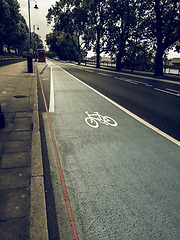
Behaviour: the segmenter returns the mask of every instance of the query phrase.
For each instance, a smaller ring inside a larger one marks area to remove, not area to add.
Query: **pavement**
[[[0,239],[6,240],[29,239],[48,240],[48,234],[44,184],[44,177],[42,160],[40,135],[39,126],[38,103],[37,88],[37,76],[35,68],[33,73],[27,73],[27,61],[22,62],[0,67],[0,110],[4,113],[5,123],[5,127],[0,129]]]

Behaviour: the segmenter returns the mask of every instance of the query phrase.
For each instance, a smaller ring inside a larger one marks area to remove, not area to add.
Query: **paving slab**
[[[30,151],[31,145],[30,146],[31,142],[29,141],[8,141],[5,143],[4,150],[3,152],[6,153],[11,153],[20,152],[24,151],[22,152]]]
[[[1,182],[0,186],[0,190],[7,189],[22,188],[26,188],[30,186],[29,183],[29,168],[25,167],[23,168],[19,168],[1,169],[0,172],[0,182]]]
[[[25,167],[30,167],[31,162],[31,158],[29,152],[22,152],[22,151],[18,153],[9,153],[11,154],[7,153],[8,154],[3,153],[0,163],[0,169],[7,168]]]
[[[27,73],[27,66],[25,61],[20,63],[5,66],[0,68],[0,101],[1,109],[4,113],[6,126],[0,129],[0,239],[6,240],[29,239],[48,239],[47,221],[44,189],[42,155],[40,149],[37,153],[36,145],[41,149],[40,140],[39,127],[38,114],[37,79],[36,75]],[[35,157],[39,170],[37,171],[41,173],[41,185],[36,180],[36,176],[32,176],[31,162]],[[38,237],[33,238],[30,236],[37,236],[37,232],[39,232]],[[35,133],[39,137],[33,138]],[[38,192],[37,197],[34,191]],[[36,108],[37,114],[34,114]],[[42,232],[43,238],[40,237]]]
[[[0,211],[1,212],[0,219],[0,224],[1,226],[1,221],[3,221],[11,219],[28,217],[29,215],[30,194],[29,188],[21,188],[17,189],[12,189],[0,191],[1,198]]]
[[[1,222],[0,227],[1,238],[4,240],[9,240],[9,239],[13,240],[22,239],[24,240],[29,239],[29,227],[28,229],[29,223],[29,218],[27,217],[24,218],[14,219]]]

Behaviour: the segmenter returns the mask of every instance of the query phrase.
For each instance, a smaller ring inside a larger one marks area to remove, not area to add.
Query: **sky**
[[[45,43],[46,35],[51,32],[51,30],[52,26],[47,26],[46,16],[48,12],[48,9],[53,5],[55,5],[55,2],[58,0],[30,0],[31,19],[31,31],[33,31],[33,25],[35,25],[35,32],[40,36],[44,43]],[[29,20],[28,11],[28,0],[18,0],[18,1],[20,5],[21,13],[24,17],[26,21],[28,26],[29,26],[29,23],[28,18]],[[171,50],[169,53],[168,58],[180,58],[180,54]],[[34,9],[35,3],[36,2],[39,9],[38,10]],[[91,51],[91,53],[87,55],[90,56],[94,55]],[[37,25],[39,28],[39,30],[37,30]]]
[[[47,26],[46,16],[48,12],[48,9],[53,5],[55,5],[56,0],[39,0],[33,1],[35,0],[30,0],[30,4],[31,26],[31,32],[33,32],[33,25],[35,25],[35,32],[39,35],[40,35],[43,42],[45,41],[46,37],[47,34],[50,33],[52,26]],[[18,1],[20,5],[20,12],[24,17],[26,21],[28,26],[29,26],[28,4],[28,0],[18,0]],[[34,9],[35,4],[36,2],[39,9]],[[37,27],[39,27],[39,30],[37,30]]]

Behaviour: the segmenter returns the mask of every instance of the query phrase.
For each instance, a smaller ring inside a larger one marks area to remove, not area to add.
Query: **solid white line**
[[[59,66],[57,66],[72,77],[86,86],[95,92],[99,95],[106,99],[106,100],[110,102],[117,107],[135,119],[151,129],[161,135],[175,144],[179,146],[180,146],[180,141],[179,141],[167,134],[157,128],[144,120],[128,110],[123,107],[109,98],[104,95],[96,90],[85,83],[68,72]]]
[[[54,112],[54,91],[53,80],[52,67],[51,65],[51,70],[50,85],[50,101],[49,108],[49,112]]]

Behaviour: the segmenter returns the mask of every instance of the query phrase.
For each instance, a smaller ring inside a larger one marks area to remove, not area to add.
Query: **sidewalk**
[[[46,211],[44,187],[44,181],[39,126],[38,106],[37,87],[37,79],[36,75],[27,73],[26,61],[9,65],[0,68],[0,98],[1,110],[4,112],[6,127],[0,129],[0,238],[4,240],[31,239],[48,239]]]

